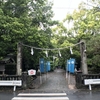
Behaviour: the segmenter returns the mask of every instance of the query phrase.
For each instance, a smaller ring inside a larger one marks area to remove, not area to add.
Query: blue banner
[[[44,58],[40,58],[40,72],[45,72],[44,63]]]
[[[74,73],[75,71],[75,59],[71,59],[70,62],[71,64],[70,73]]]
[[[75,59],[69,59],[71,60],[67,60],[67,65],[66,63],[67,67],[66,65],[66,70],[71,73],[74,73],[75,71]]]
[[[51,62],[47,61],[46,71],[50,71],[51,65],[50,67],[50,63]]]

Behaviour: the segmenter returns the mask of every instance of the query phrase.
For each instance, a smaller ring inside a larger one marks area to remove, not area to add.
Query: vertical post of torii
[[[81,65],[82,73],[84,74],[88,74],[87,61],[86,49],[86,45],[85,40],[81,40],[80,42],[80,46],[81,58]]]
[[[17,69],[16,67],[17,71],[17,75],[21,75],[22,73],[22,51],[21,53],[22,49],[22,46],[20,42],[17,44],[17,67],[16,65]]]

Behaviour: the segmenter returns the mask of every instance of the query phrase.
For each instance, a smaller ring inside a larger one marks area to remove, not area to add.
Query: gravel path
[[[38,77],[35,81],[34,79],[33,85],[34,84],[35,89],[29,89],[22,92],[38,92],[43,93],[41,92],[46,93],[44,92],[49,93],[49,92],[52,93],[53,92],[54,93],[67,92],[71,90],[72,89],[74,89],[73,85],[74,83],[73,84],[74,80],[74,76],[70,75],[70,80],[71,84],[68,85],[68,82],[66,78],[66,74],[64,70],[62,69],[57,69],[53,72],[49,72],[46,74],[42,74],[41,78],[39,75]]]

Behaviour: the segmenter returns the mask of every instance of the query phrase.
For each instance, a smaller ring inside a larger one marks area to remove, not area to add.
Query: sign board
[[[22,81],[20,80],[0,80],[0,86],[14,86],[13,92],[14,91],[16,90],[16,86],[21,86],[22,85]]]
[[[0,86],[21,86],[22,85],[22,81],[20,80],[0,80]]]
[[[85,79],[84,82],[85,85],[89,85],[89,90],[92,90],[91,85],[94,84],[100,84],[100,79]]]
[[[94,84],[100,84],[100,79],[85,79],[84,82],[85,85]]]
[[[30,69],[32,70],[28,70],[28,75],[36,75],[36,70]]]

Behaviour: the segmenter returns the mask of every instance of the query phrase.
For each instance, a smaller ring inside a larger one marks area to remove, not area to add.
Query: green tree
[[[99,18],[100,14],[100,9],[98,5],[100,4],[100,1],[98,0],[90,0],[88,1],[89,3],[88,5],[85,3],[84,2],[79,5],[79,9],[74,11],[73,14],[68,14],[64,20],[65,23],[66,21],[69,25],[69,22],[71,22],[73,26],[71,27],[73,28],[70,28],[69,32],[66,32],[71,34],[75,33],[75,35],[74,40],[71,35],[71,39],[69,41],[72,43],[78,42],[82,39],[85,39],[87,42],[86,41],[87,45],[87,49],[88,61],[88,65],[93,67],[91,68],[93,69],[92,72],[95,69],[97,73],[99,66],[100,63],[97,60],[99,57],[99,50],[97,54],[97,51],[93,50],[94,44],[96,47],[97,49],[99,44],[99,43],[98,41],[100,28],[100,22],[99,24],[100,16]],[[74,50],[77,52],[77,53],[75,53],[74,57],[76,57],[76,56],[78,52],[78,54],[80,56],[79,50],[77,51],[77,49]],[[95,45],[95,43],[97,43],[98,45]],[[96,63],[95,61],[96,60]]]
[[[0,20],[1,18],[0,27],[0,48],[1,54],[0,56],[3,57],[8,53],[12,52],[16,53],[17,46],[16,46],[18,42],[20,42],[24,43],[28,45],[44,48],[47,48],[52,46],[52,44],[50,42],[51,35],[51,31],[50,27],[57,23],[55,22],[57,21],[52,21],[51,19],[53,15],[53,13],[51,9],[52,4],[50,3],[46,0],[40,0],[36,1],[30,0],[7,0],[2,1],[4,0],[0,1],[0,7],[1,5],[0,12]],[[24,62],[26,61],[29,63],[33,61],[33,60],[37,60],[33,62],[36,62],[37,64],[39,57],[43,57],[44,54],[43,51],[35,50],[34,56],[30,56],[30,48],[28,49],[27,47],[23,47],[23,52]]]

